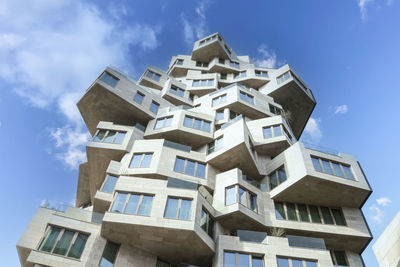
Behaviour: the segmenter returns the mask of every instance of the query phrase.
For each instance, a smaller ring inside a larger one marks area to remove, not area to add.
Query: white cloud
[[[193,45],[194,41],[201,38],[205,37],[209,31],[208,29],[206,16],[206,12],[212,3],[210,0],[204,0],[199,2],[198,6],[196,6],[195,11],[195,15],[192,20],[188,20],[183,12],[181,15],[181,19],[183,23],[184,27],[183,31],[184,41],[189,45]]]
[[[373,2],[375,0],[359,0],[358,3],[358,4],[360,11],[361,19],[364,21],[366,21],[367,17],[367,6],[368,4]]]
[[[123,7],[111,9],[110,14],[105,13],[97,8],[94,4],[69,0],[35,0],[31,1],[15,0],[4,0],[0,6],[0,19],[3,23],[0,27],[0,78],[4,81],[20,96],[34,106],[61,113],[68,119],[69,125],[61,128],[66,136],[84,136],[85,132],[76,103],[91,83],[107,65],[114,65],[126,71],[134,72],[131,61],[128,57],[131,45],[136,47],[135,52],[139,53],[156,48],[159,44],[157,37],[161,30],[161,26],[152,26],[124,20],[128,11]],[[75,166],[77,159],[81,160],[83,151],[74,143],[59,146],[64,156],[60,157],[69,166]]]
[[[376,199],[377,204],[381,206],[386,206],[390,204],[391,202],[391,200],[387,197],[384,197]]]
[[[384,213],[383,212],[378,206],[374,205],[373,205],[369,207],[370,211],[372,211],[374,213],[372,217],[373,220],[379,223],[381,223],[384,217]]]
[[[320,128],[321,120],[320,118],[316,118],[310,117],[310,118],[306,125],[304,131],[305,135],[304,139],[313,143],[319,143],[319,142],[322,137],[322,132]]]
[[[344,114],[348,112],[348,106],[344,104],[345,105],[336,106],[335,109],[334,114]]]
[[[254,60],[254,64],[259,67],[270,68],[276,68],[278,64],[277,60],[277,56],[275,52],[271,50],[269,50],[267,46],[265,44],[261,44],[263,45],[260,45],[257,51],[258,51],[260,55],[261,56],[255,59]]]

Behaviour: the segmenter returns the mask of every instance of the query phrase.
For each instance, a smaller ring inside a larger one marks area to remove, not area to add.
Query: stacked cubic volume
[[[288,266],[292,267],[335,266],[363,266],[361,254],[372,238],[361,208],[372,191],[358,161],[349,155],[317,149],[298,141],[316,104],[313,93],[288,65],[275,69],[255,66],[250,57],[237,55],[217,32],[196,42],[191,55],[173,56],[167,72],[155,67],[148,67],[137,83],[113,67],[106,68],[88,89],[77,104],[92,138],[86,145],[87,162],[80,164],[75,206],[63,210],[40,207],[16,246],[22,266],[212,266],[237,267]]]

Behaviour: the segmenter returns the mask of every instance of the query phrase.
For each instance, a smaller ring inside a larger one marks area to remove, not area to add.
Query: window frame
[[[113,88],[115,88],[118,83],[120,79],[114,75],[107,71],[105,71],[100,75],[99,80],[100,80]],[[111,83],[108,81],[109,79],[109,78],[114,79],[112,80],[115,82]],[[108,78],[108,79],[104,78],[106,75],[110,77]]]
[[[133,99],[133,101],[134,101],[139,104],[142,104],[145,97],[145,94],[141,92],[138,90],[135,95]],[[137,96],[140,96],[141,97],[140,102],[137,100]]]
[[[102,261],[104,257],[104,254],[108,245],[108,244],[112,243],[111,244],[118,246],[117,250],[114,256],[114,262],[113,260],[112,265],[113,267],[118,256],[120,250],[121,244],[120,244],[107,240],[106,245],[104,247],[102,255],[98,264],[99,267],[102,267]]]
[[[206,179],[207,175],[207,163],[200,162],[196,160],[191,159],[182,157],[177,155],[175,158],[175,161],[173,171],[179,173],[193,177],[201,178],[202,179]],[[189,160],[190,162],[194,162],[194,166],[193,171],[194,175],[191,175],[186,172]],[[183,170],[183,172],[177,171],[176,168],[178,159],[184,161]],[[198,176],[197,177],[199,167],[197,166],[202,165],[204,166],[204,177]]]
[[[285,166],[285,164],[284,164],[277,168],[268,175],[269,184],[269,189],[270,191],[277,187],[286,181],[288,176]],[[272,180],[271,175],[272,177],[275,173],[276,177],[276,186],[272,187]],[[282,182],[280,173],[281,174],[280,170],[283,170],[285,174],[285,178]]]
[[[168,194],[166,203],[165,205],[163,218],[166,219],[170,219],[186,221],[191,221],[192,219],[192,209],[193,199],[184,197],[176,196],[169,196]],[[165,218],[168,206],[168,200],[170,199],[176,199],[178,200],[178,204],[175,216],[174,218],[166,217]],[[189,218],[190,219],[181,219],[179,218],[181,213],[182,204],[182,200],[189,201],[190,201]]]
[[[169,127],[172,125],[173,117],[175,116],[171,115],[173,116],[167,116],[159,118],[157,118],[154,124],[154,128],[152,129],[157,130],[164,128]],[[157,123],[160,122],[162,123],[161,127],[157,127]],[[171,119],[169,125],[166,125],[168,120]]]
[[[241,205],[258,214],[258,196],[257,194],[238,184],[234,184],[236,185],[232,185],[225,187],[225,195],[224,202],[225,206],[228,206],[236,204],[241,204]],[[227,190],[234,188],[235,197],[235,201],[231,204],[227,204]],[[242,203],[242,201],[240,198],[240,190],[244,191],[245,197],[245,203]],[[254,210],[252,207],[251,197],[252,195],[255,199],[255,205],[256,203]]]
[[[210,133],[211,129],[212,122],[207,120],[203,119],[188,115],[185,115],[182,124],[184,127],[205,132]],[[196,120],[200,121],[200,125],[199,129],[195,128]],[[187,120],[191,120],[191,121],[190,125],[185,125]],[[209,127],[208,131],[204,128],[208,128],[204,126],[207,124],[210,125],[207,127]]]
[[[215,230],[215,220],[204,206],[202,206],[201,214],[200,219],[200,228],[204,230],[212,239],[214,238]],[[205,221],[206,229],[203,228],[201,223],[202,223],[201,221],[203,217],[203,213],[205,214],[206,218],[206,223]],[[211,221],[211,225],[210,223]]]
[[[211,106],[213,107],[218,106],[222,104],[226,103],[227,99],[227,94],[225,93],[226,94],[222,94],[216,97],[212,98]]]
[[[152,101],[149,107],[149,110],[155,114],[157,114],[159,110],[160,106],[161,105],[157,102],[153,100]],[[153,109],[155,109],[152,107],[156,107],[156,108],[155,112]]]
[[[91,141],[94,142],[98,143],[111,144],[122,145],[124,141],[126,134],[127,136],[127,131],[125,131],[105,129],[98,128]],[[113,138],[111,142],[105,142],[105,138],[108,137],[109,132],[115,132],[115,136]],[[115,142],[119,134],[124,134],[124,137],[122,142],[121,143],[117,143]],[[95,140],[97,136],[101,131],[105,131],[104,137],[98,140],[100,141]]]
[[[310,154],[311,160],[315,171],[337,177],[353,181],[357,181],[356,177],[352,168],[351,164],[344,163],[329,159],[323,158]],[[337,171],[334,167],[334,164],[338,165],[343,175],[344,176],[337,175],[336,172]],[[326,166],[322,163],[328,162],[331,172],[330,174],[327,170],[325,170]],[[314,165],[318,162],[320,168],[319,169],[321,170],[317,170],[316,166]],[[347,168],[349,172],[345,172],[345,168]],[[351,177],[348,176],[348,173],[350,173]]]
[[[253,265],[253,258],[261,259],[262,261],[262,266],[265,267],[266,265],[264,258],[265,258],[265,254],[261,254],[245,252],[241,251],[223,250],[223,254],[222,261],[223,261],[222,265],[223,267],[227,266],[225,260],[225,255],[226,253],[235,254],[235,267],[240,267],[239,262],[239,254],[243,255],[247,255],[249,260],[248,265],[250,267],[254,266]]]
[[[146,168],[150,168],[151,167],[151,163],[153,159],[154,152],[134,152],[131,159],[129,166],[130,169]],[[135,156],[136,155],[141,155],[141,158],[139,162],[139,166],[137,167],[132,167],[132,163]],[[144,160],[146,155],[151,155],[151,157],[150,161],[149,166],[145,167],[142,167],[142,164]]]
[[[147,217],[151,217],[152,208],[155,196],[154,194],[135,192],[117,191],[114,196],[113,200],[110,206],[108,211],[112,213],[128,215],[142,216]],[[126,213],[126,208],[132,195],[134,195],[139,196],[139,200],[136,208],[135,213]],[[141,206],[143,202],[143,198],[146,196],[152,198],[151,204],[149,210],[149,214],[139,214],[139,211]],[[113,207],[116,200],[119,194],[126,194],[127,196],[122,207],[121,212],[113,211]]]

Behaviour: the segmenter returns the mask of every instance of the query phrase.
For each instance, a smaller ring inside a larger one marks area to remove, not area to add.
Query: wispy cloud
[[[374,205],[373,205],[369,207],[370,211],[373,212],[372,219],[376,222],[381,223],[384,217],[384,213],[383,212],[378,206]]]
[[[183,35],[185,43],[189,45],[193,45],[194,41],[203,37],[207,35],[209,31],[207,24],[206,12],[212,3],[212,1],[208,0],[203,0],[196,6],[194,11],[195,15],[191,15],[192,19],[188,19],[185,13],[182,13],[180,16],[184,26],[183,29]]]
[[[377,204],[381,206],[388,206],[391,202],[391,200],[387,197],[384,197],[376,199]]]
[[[370,2],[371,3],[375,1],[376,0],[359,0],[358,3],[359,8],[360,12],[361,18],[363,21],[366,21],[367,17],[367,4],[368,6]]]
[[[334,114],[344,114],[348,112],[348,106],[344,104],[342,105],[336,106],[335,109]]]
[[[270,68],[275,68],[279,65],[281,65],[285,62],[278,62],[276,53],[268,48],[265,44],[261,44],[257,50],[260,55],[256,58],[254,60],[254,64],[259,67]]]
[[[125,17],[128,11],[124,8],[107,9],[109,14],[100,10],[93,4],[68,0],[57,1],[39,0],[30,1],[14,0],[4,0],[0,8],[0,19],[2,23],[0,31],[0,78],[22,98],[33,106],[50,110],[55,110],[66,117],[69,125],[53,130],[53,134],[57,133],[68,136],[82,136],[86,135],[76,103],[83,93],[91,83],[107,65],[114,65],[126,71],[135,71],[128,56],[131,47],[135,47],[136,53],[142,53],[148,50],[155,49],[159,44],[158,36],[161,30],[161,26],[155,26],[126,21]],[[55,147],[65,156],[59,158],[69,166],[76,166],[76,160],[82,160],[83,149],[74,142],[73,138],[66,138],[64,142],[73,142]]]
[[[320,118],[316,118],[310,117],[309,121],[308,121],[304,130],[305,136],[304,135],[304,140],[307,141],[317,144],[319,143],[322,137],[322,131],[320,127],[321,121],[321,119]]]

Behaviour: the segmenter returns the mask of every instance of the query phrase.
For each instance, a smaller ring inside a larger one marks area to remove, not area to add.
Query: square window
[[[150,111],[152,111],[152,112],[157,114],[159,107],[160,106],[157,102],[153,101],[152,102],[150,106]]]
[[[143,94],[138,91],[137,91],[136,95],[134,97],[134,101],[138,103],[139,104],[141,104],[143,100],[144,96],[144,94]]]
[[[105,72],[101,75],[100,80],[106,83],[112,87],[115,87],[119,80],[119,79],[107,72]]]
[[[181,158],[176,158],[175,164],[174,166],[174,170],[175,172],[184,173],[184,170],[185,160]]]

